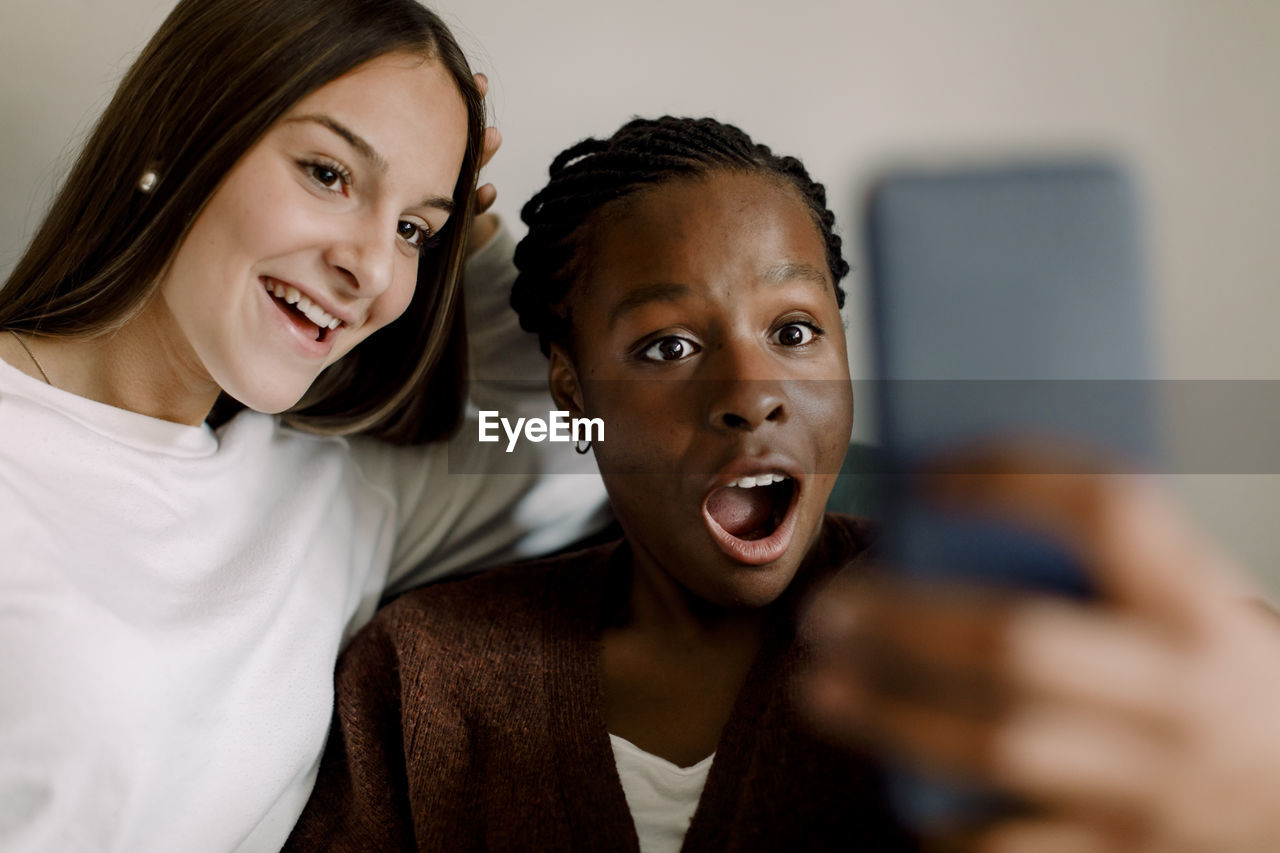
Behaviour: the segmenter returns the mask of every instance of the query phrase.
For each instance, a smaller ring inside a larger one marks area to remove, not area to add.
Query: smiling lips
[[[315,340],[323,342],[328,332],[342,325],[342,320],[330,314],[294,287],[269,278],[264,278],[264,285],[268,293],[272,295],[295,323],[308,322],[317,328]]]
[[[795,508],[798,502],[799,484],[789,476],[773,470],[759,474],[742,476],[711,492],[703,502],[703,517],[718,547],[737,562],[753,565],[769,563],[783,556],[790,544],[795,526]]]

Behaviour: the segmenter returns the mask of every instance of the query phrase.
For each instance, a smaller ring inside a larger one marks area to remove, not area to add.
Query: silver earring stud
[[[145,193],[150,193],[154,188],[158,181],[158,174],[153,170],[147,170],[141,177],[138,184],[138,189]]]

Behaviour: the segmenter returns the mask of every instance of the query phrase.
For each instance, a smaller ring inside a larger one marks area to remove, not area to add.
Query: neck
[[[641,552],[633,552],[631,579],[627,603],[621,619],[625,626],[665,637],[678,644],[723,642],[740,643],[749,637],[753,642],[759,639],[769,607],[726,607],[709,602],[690,591],[660,565]]]
[[[711,605],[693,595],[642,553],[633,552],[629,597],[619,623],[604,629],[601,639],[601,680],[605,722],[610,732],[625,738],[640,748],[685,768],[715,751],[764,639],[764,617],[768,608],[724,608]]]
[[[156,297],[138,314],[117,331],[88,337],[26,337],[26,342],[48,376],[50,384],[82,397],[155,418],[190,425],[201,425],[221,393],[171,319],[162,298]]]

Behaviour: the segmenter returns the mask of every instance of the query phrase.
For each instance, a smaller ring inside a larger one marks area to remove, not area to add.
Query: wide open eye
[[[822,330],[806,322],[791,322],[778,329],[771,337],[774,342],[786,347],[797,347],[810,343]]]
[[[687,358],[700,350],[699,345],[687,338],[676,336],[668,336],[659,339],[648,345],[640,354],[641,358],[652,361],[674,362]]]

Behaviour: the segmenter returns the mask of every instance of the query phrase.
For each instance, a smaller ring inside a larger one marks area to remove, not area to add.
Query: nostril
[[[360,283],[358,278],[352,270],[345,266],[339,265],[335,265],[336,270],[340,273],[350,287],[354,289],[359,289]]]
[[[786,420],[786,413],[785,406],[780,403],[765,411],[758,413],[748,410],[746,415],[733,411],[723,411],[716,415],[714,421],[723,428],[734,430],[752,430],[766,422],[777,423]]]

